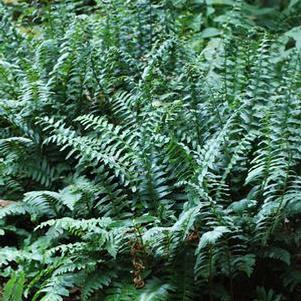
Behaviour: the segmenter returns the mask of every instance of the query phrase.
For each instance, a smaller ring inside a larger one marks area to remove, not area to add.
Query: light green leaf
[[[211,28],[209,27],[202,31],[201,36],[201,38],[208,38],[215,37],[219,35],[220,35],[220,31],[216,28],[211,27]]]
[[[65,187],[60,193],[61,198],[64,205],[65,205],[72,211],[74,208],[75,203],[81,199],[82,195],[80,192],[76,192],[71,188],[73,187]]]
[[[232,0],[206,0],[207,5],[234,5],[235,2]]]
[[[25,276],[23,271],[21,271],[21,272],[13,274],[13,275],[4,288],[3,301],[22,301],[23,290],[24,288]]]
[[[217,226],[214,230],[204,233],[201,237],[197,250],[197,252],[202,249],[209,245],[211,245],[215,244],[217,240],[223,236],[223,234],[230,232],[230,231],[227,227],[223,226]]]
[[[199,14],[197,15],[192,18],[191,19],[189,23],[189,28],[190,28],[195,31],[199,31],[202,23],[202,18],[201,14]]]
[[[291,8],[296,5],[296,4],[301,3],[301,1],[299,0],[291,0],[289,4],[289,8]]]

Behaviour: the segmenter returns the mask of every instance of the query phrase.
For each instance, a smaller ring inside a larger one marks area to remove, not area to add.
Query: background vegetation
[[[234,1],[230,0],[168,0],[28,1],[6,0],[0,3],[0,280],[2,301],[66,301],[70,300],[139,301],[296,301],[301,299],[301,71],[300,67],[301,35],[301,0]]]

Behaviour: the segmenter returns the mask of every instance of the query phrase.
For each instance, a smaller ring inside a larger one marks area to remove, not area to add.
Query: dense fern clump
[[[301,1],[264,1],[164,0],[46,1],[4,1],[0,6],[0,293],[4,301],[61,301],[65,300],[144,301],[296,301],[301,299],[301,52]]]

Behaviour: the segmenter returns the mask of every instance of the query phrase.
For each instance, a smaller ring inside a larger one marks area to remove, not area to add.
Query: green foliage
[[[301,101],[300,26],[298,17],[301,12],[300,1],[257,1],[170,0],[46,1],[6,1],[0,5],[0,281],[5,284],[3,300],[60,301],[66,300],[145,301],[228,301],[241,300],[255,301],[300,300],[301,186],[300,115]]]
[[[22,301],[22,297],[24,286],[25,277],[24,272],[20,272],[12,275],[11,279],[8,281],[4,289],[3,297],[3,301]]]

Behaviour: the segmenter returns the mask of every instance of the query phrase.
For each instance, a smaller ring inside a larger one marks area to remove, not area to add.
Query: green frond
[[[228,0],[97,0],[29,1],[5,0],[0,3],[0,297],[6,301],[63,301],[67,300],[100,301],[230,301],[239,300],[274,301],[300,299],[301,187],[301,117],[300,1]]]

